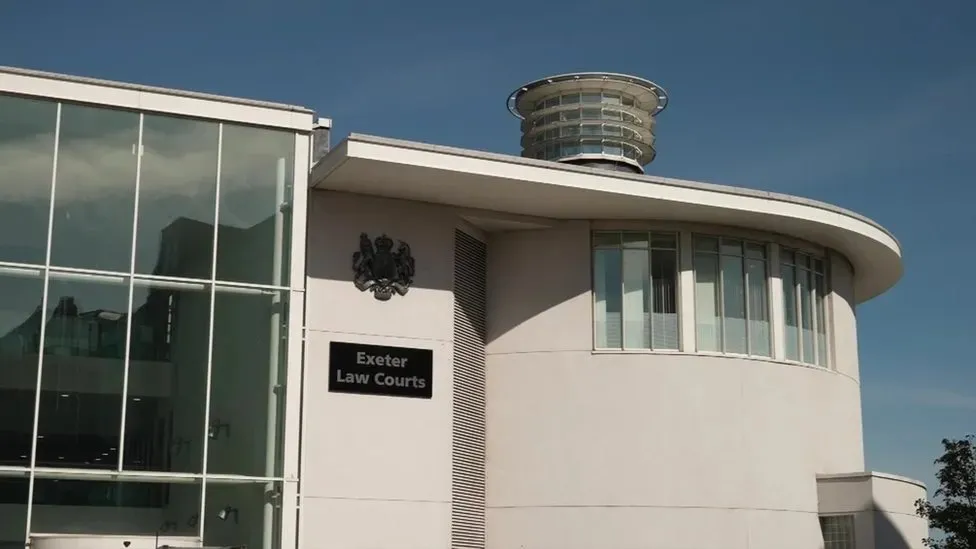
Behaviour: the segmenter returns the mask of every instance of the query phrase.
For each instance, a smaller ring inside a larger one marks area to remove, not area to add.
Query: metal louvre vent
[[[486,393],[485,370],[486,292],[486,244],[462,231],[455,230],[454,307],[454,354],[453,358],[454,380],[453,391],[451,549],[485,549],[485,457],[486,435],[485,398]]]

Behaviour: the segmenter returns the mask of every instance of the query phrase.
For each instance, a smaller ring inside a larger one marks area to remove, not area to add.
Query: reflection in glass
[[[721,321],[718,285],[719,277],[718,255],[696,253],[694,257],[697,349],[701,351],[721,351]]]
[[[36,462],[38,466],[106,469],[117,467],[121,411],[121,399],[128,303],[128,289],[124,278],[88,280],[77,277],[69,278],[63,273],[51,273],[45,315],[46,329],[43,344],[44,354],[42,390],[40,403]]]
[[[291,182],[293,178],[295,146],[295,137],[293,133],[225,124],[223,128],[219,204],[217,266],[216,278],[220,280],[262,284],[287,285],[287,252],[290,241],[290,213],[286,206],[291,200]]]
[[[283,336],[285,317],[284,293],[253,291],[247,292],[217,287],[214,306],[214,328],[208,457],[208,473],[260,476],[275,476],[278,470],[279,426],[283,419],[280,408],[283,400],[275,394],[275,385],[284,384],[285,372]]]
[[[203,538],[205,547],[249,547],[274,549],[280,547],[278,536],[272,535],[280,528],[281,512],[280,506],[275,507],[269,504],[269,487],[266,483],[226,482],[208,481],[206,488],[207,497],[206,502]],[[271,513],[270,530],[265,530],[265,512]],[[280,494],[280,483],[276,483],[272,489]]]
[[[43,317],[40,310],[43,294],[43,280],[40,270],[25,270],[3,269],[4,273],[0,277],[0,358],[0,465],[13,466],[29,466],[32,443],[34,410],[41,322]]]
[[[799,340],[799,329],[798,322],[799,316],[797,308],[797,292],[794,266],[784,263],[781,268],[781,274],[783,286],[784,301],[785,341],[785,355],[788,360],[800,361]]]
[[[654,236],[655,242],[651,245],[655,246],[664,245],[673,249],[652,249],[651,264],[652,290],[651,341],[653,348],[677,350],[679,346],[679,328],[677,304],[678,263],[677,256],[676,243],[672,234],[670,242],[665,241],[662,245],[658,232]]]
[[[0,261],[40,264],[45,263],[57,109],[57,103],[0,95],[0,225]]]
[[[132,225],[135,201],[139,115],[131,112],[68,104],[62,106],[51,252],[51,265],[125,272],[130,270]]]
[[[621,252],[621,248],[594,249],[594,314],[595,348],[621,348],[623,343],[622,338],[622,323]]]
[[[145,115],[143,125],[143,154],[140,171],[138,220],[136,250],[136,273],[211,279],[219,126],[214,123],[165,116]]]
[[[124,469],[197,473],[202,472],[205,415],[207,347],[211,293],[207,284],[199,284],[152,282],[137,280],[134,289],[126,418]]]
[[[623,347],[628,349],[639,348],[650,348],[649,316],[648,311],[650,287],[649,258],[650,253],[646,246],[646,233],[644,239],[645,249],[623,249],[622,268],[623,298],[622,302],[623,314]]]
[[[722,284],[721,293],[723,302],[724,324],[724,351],[729,353],[744,354],[748,352],[747,328],[744,269],[742,257],[727,255],[721,255]],[[723,251],[727,251],[726,241],[723,240]],[[741,254],[741,244],[739,248]]]
[[[814,343],[812,297],[811,272],[804,269],[799,269],[797,274],[799,278],[800,310],[801,340],[802,358],[803,362],[815,364],[815,348]]]
[[[747,315],[749,319],[748,329],[749,335],[749,352],[754,355],[767,356],[771,355],[771,342],[769,318],[769,308],[766,263],[764,259],[755,259],[751,258],[746,260],[746,273],[748,289],[748,308]],[[762,257],[757,253],[757,257]]]
[[[814,287],[816,294],[815,314],[816,318],[817,356],[817,364],[823,366],[827,366],[827,344],[826,321],[826,307],[825,303],[826,291],[825,277],[822,272],[822,262],[817,261],[818,265],[821,271],[815,273],[815,283]]]
[[[158,532],[161,538],[196,536],[198,532],[201,486],[200,482],[188,479],[182,483],[165,483],[44,478],[40,476],[35,482],[31,530],[35,532],[134,535],[154,536]],[[89,508],[84,512],[71,512],[64,507]],[[152,509],[157,513],[146,513]],[[91,520],[96,515],[99,520]]]
[[[0,472],[0,548],[15,548],[22,549],[26,546],[24,542],[27,520],[29,496],[29,479],[26,473]]]

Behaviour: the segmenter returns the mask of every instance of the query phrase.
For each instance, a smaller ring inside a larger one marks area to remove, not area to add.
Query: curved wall
[[[572,222],[547,230],[493,234],[489,240],[487,373],[488,381],[488,547],[608,548],[652,547],[739,548],[820,547],[816,474],[864,470],[854,325],[849,268],[834,269],[828,309],[834,334],[832,346],[837,371],[772,361],[678,353],[592,351],[590,222]]]

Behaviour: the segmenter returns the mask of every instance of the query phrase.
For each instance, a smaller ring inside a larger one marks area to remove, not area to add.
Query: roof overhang
[[[326,155],[313,169],[309,187],[450,205],[461,208],[536,219],[665,220],[735,226],[791,236],[834,249],[850,260],[855,272],[855,296],[859,304],[882,293],[895,284],[903,273],[900,244],[882,226],[856,213],[824,203],[788,195],[710,184],[595,169],[539,160],[355,134],[351,135]]]

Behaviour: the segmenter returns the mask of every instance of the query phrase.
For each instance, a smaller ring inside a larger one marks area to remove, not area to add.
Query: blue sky
[[[934,485],[932,461],[940,453],[939,439],[976,431],[976,363],[968,346],[976,343],[976,294],[968,284],[976,272],[976,212],[976,4],[970,0],[798,1],[765,0],[732,2],[617,0],[605,3],[570,0],[556,2],[389,0],[315,2],[295,0],[173,0],[166,2],[36,0],[0,2],[0,64],[301,104],[333,118],[338,136],[354,131],[514,154],[518,154],[518,124],[503,107],[508,92],[524,82],[555,73],[590,69],[632,73],[654,80],[670,91],[671,104],[658,120],[658,156],[648,173],[780,191],[828,201],[866,214],[892,230],[905,248],[906,275],[896,288],[858,310],[866,449],[869,468],[913,476]]]

